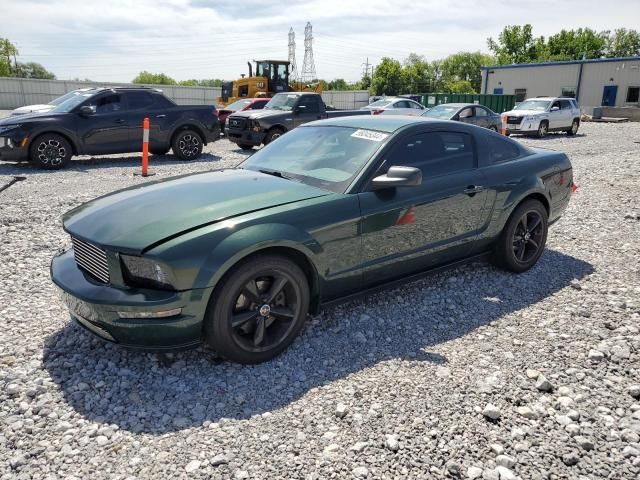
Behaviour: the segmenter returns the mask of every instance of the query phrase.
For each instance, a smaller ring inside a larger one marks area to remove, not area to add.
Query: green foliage
[[[139,84],[151,84],[172,85],[176,85],[177,83],[174,79],[162,73],[157,74],[146,71],[141,71],[132,81],[132,83]]]
[[[613,34],[609,36],[607,46],[607,55],[611,57],[617,57],[636,56],[640,55],[640,32],[633,30],[628,30],[624,28],[614,30]]]
[[[49,71],[45,67],[38,63],[33,62],[23,63],[18,62],[16,74],[15,76],[23,78],[27,78],[44,79],[52,80],[56,79],[56,75]]]
[[[456,80],[448,82],[445,86],[445,93],[475,94],[477,91],[473,86],[470,81],[466,80]]]
[[[532,25],[526,24],[522,26],[518,25],[510,25],[505,27],[498,37],[498,42],[494,41],[490,36],[487,41],[488,47],[495,55],[499,64],[524,63],[537,62],[539,50],[544,43],[544,37],[534,38],[532,31]]]
[[[374,95],[398,95],[406,91],[405,84],[405,77],[403,74],[403,68],[399,61],[388,57],[384,57],[381,62],[376,68],[372,80],[372,87]]]
[[[14,72],[15,68],[12,64],[12,60],[18,53],[17,48],[9,40],[4,38],[0,38],[0,76],[14,76]]]
[[[193,79],[189,80],[186,80],[178,82],[179,85],[184,86],[194,86],[215,87],[221,87],[224,80],[218,79],[201,79],[199,80]]]
[[[481,75],[480,70],[482,66],[491,64],[495,62],[494,58],[480,52],[459,52],[459,53],[451,55],[442,61],[442,76],[448,84],[458,84],[457,88],[466,88],[468,91],[453,93],[474,93],[479,91],[481,87]],[[459,82],[465,82],[470,85],[470,92],[468,86],[462,87],[463,83]]]
[[[575,30],[562,30],[558,33],[549,37],[547,43],[548,58],[553,59],[572,60],[586,58],[588,59],[599,58],[605,55],[608,42],[608,32],[597,33],[593,30],[589,28],[580,28]]]

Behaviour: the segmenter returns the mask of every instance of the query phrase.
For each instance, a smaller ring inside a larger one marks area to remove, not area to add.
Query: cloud
[[[246,61],[259,57],[287,58],[287,34],[292,25],[296,33],[298,69],[302,67],[304,30],[307,20],[313,23],[316,70],[322,78],[359,79],[366,59],[375,65],[384,55],[402,59],[413,51],[433,60],[461,50],[486,51],[486,37],[496,37],[505,25],[531,23],[535,34],[548,36],[564,28],[590,27],[599,30],[622,27],[635,28],[640,14],[640,3],[636,0],[618,0],[614,8],[602,8],[601,2],[594,0],[537,1],[533,8],[530,3],[495,0],[488,9],[486,1],[441,0],[437,1],[393,0],[370,0],[366,3],[347,0],[292,0],[285,6],[260,0],[135,0],[112,0],[108,2],[91,0],[23,0],[6,2],[3,8],[3,34],[18,45],[22,61],[38,61],[62,78],[85,77],[102,81],[130,81],[141,69],[163,72],[178,79],[197,78],[236,78],[246,70]]]

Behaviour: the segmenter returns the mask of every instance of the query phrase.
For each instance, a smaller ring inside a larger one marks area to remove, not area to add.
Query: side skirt
[[[337,305],[349,302],[385,290],[390,289],[420,280],[430,275],[456,268],[463,265],[475,262],[487,262],[491,256],[491,252],[486,252],[456,261],[451,263],[436,267],[407,276],[377,285],[349,295],[321,303],[318,310],[333,307]]]

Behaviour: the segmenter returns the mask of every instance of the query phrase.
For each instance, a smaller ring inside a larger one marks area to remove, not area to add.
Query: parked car
[[[145,87],[117,87],[113,88],[96,88],[77,92],[48,112],[10,117],[0,120],[0,160],[23,161],[29,160],[36,166],[46,169],[59,169],[64,167],[74,155],[93,155],[138,152],[142,149],[142,126],[144,117],[150,117],[149,151],[154,154],[165,154],[171,149],[180,160],[191,160],[199,157],[205,144],[219,139],[219,124],[215,108],[208,106],[179,106],[163,95],[161,91]]]
[[[378,115],[382,114],[389,115],[421,115],[425,109],[425,107],[419,103],[410,99],[399,97],[386,97],[361,108],[361,110],[365,110],[369,111],[374,115]]]
[[[225,123],[225,128],[229,140],[235,143],[244,150],[250,150],[255,146],[270,143],[292,129],[309,122],[321,119],[352,115],[370,115],[369,111],[353,110],[328,110],[321,96],[316,93],[298,92],[278,93],[271,98],[262,111],[258,112],[247,111],[234,113],[228,117]]]
[[[508,134],[533,134],[540,138],[546,136],[548,132],[563,131],[572,136],[577,133],[580,123],[580,109],[577,102],[574,98],[550,97],[539,97],[526,100],[515,106],[513,110],[503,113],[502,117]]]
[[[42,104],[30,105],[17,108],[10,112],[10,116],[15,116],[27,114],[32,113],[44,113],[50,111],[58,105],[71,98],[79,92],[88,91],[92,89],[88,88],[86,89],[82,89],[74,90],[54,99],[50,102],[46,104]]]
[[[501,116],[490,109],[481,105],[465,103],[448,103],[435,106],[423,113],[422,116],[432,118],[458,121],[484,127],[497,132],[501,130]]]
[[[349,116],[310,123],[295,129],[260,150],[236,168],[204,172],[128,189],[95,199],[63,215],[63,226],[72,238],[73,248],[52,259],[51,275],[75,319],[95,335],[120,345],[148,349],[184,348],[206,341],[226,359],[251,364],[271,359],[285,349],[302,330],[307,312],[318,312],[321,307],[388,285],[413,280],[427,271],[465,261],[491,257],[497,264],[515,273],[526,271],[538,261],[546,243],[548,227],[564,213],[573,191],[572,167],[565,154],[546,149],[531,149],[491,131],[456,122],[398,116]]]
[[[228,116],[239,111],[254,110],[262,110],[269,101],[269,98],[248,98],[239,100],[221,109],[218,109],[218,116],[221,128],[224,134],[225,122]]]

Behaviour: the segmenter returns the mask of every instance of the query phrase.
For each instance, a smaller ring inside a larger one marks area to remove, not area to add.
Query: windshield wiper
[[[271,175],[289,180],[292,180],[292,177],[287,175],[280,171],[275,170],[259,169],[258,171],[265,174]]]

